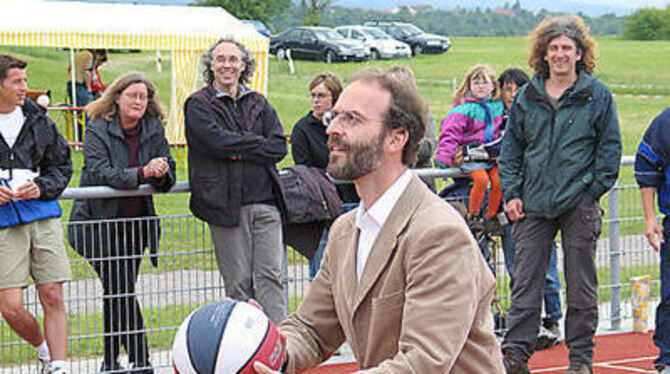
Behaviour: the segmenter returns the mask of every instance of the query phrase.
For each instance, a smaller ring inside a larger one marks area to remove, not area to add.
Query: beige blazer
[[[447,373],[504,373],[500,348],[493,333],[493,319],[490,307],[495,285],[494,279],[464,221],[457,212],[428,189],[417,177],[413,177],[383,226],[369,256],[359,283],[356,278],[356,260],[358,229],[355,224],[355,210],[343,215],[332,225],[321,268],[298,309],[279,328],[287,337],[287,373],[300,373],[323,362],[346,340],[350,344],[362,371],[366,373],[416,373],[420,374]]]

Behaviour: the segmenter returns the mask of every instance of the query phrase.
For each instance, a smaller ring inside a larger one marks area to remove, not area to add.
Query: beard
[[[344,148],[346,154],[343,158],[338,164],[338,156],[330,155],[327,171],[333,178],[344,180],[354,180],[360,177],[376,170],[381,164],[384,153],[384,141],[386,137],[386,131],[382,130],[378,137],[369,141],[353,142],[344,141],[339,135],[334,134],[329,137],[328,145],[335,144]]]

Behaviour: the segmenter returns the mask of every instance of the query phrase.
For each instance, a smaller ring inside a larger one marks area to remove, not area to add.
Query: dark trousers
[[[103,335],[104,363],[109,367],[118,359],[123,345],[128,355],[129,362],[133,363],[135,368],[149,366],[149,356],[147,340],[144,330],[144,322],[139,302],[136,295],[136,285],[144,250],[148,244],[149,232],[156,233],[148,228],[150,224],[146,221],[135,221],[124,223],[106,223],[90,225],[94,228],[93,232],[99,244],[90,247],[101,247],[105,249],[96,256],[90,253],[85,257],[96,272],[102,284],[103,290]]]
[[[597,201],[590,194],[585,193],[577,206],[553,219],[537,218],[528,217],[514,224],[513,235],[516,245],[516,255],[514,269],[514,283],[511,308],[508,313],[508,330],[502,345],[504,351],[511,351],[527,360],[533,354],[540,321],[541,306],[547,271],[550,263],[552,245],[557,232],[561,231],[564,255],[564,272],[566,280],[567,302],[567,313],[565,321],[565,331],[566,343],[570,351],[570,362],[591,364],[595,344],[593,340],[598,323],[597,294],[597,276],[595,258],[597,240],[601,230],[602,211]]]
[[[140,306],[135,293],[135,287],[137,280],[139,268],[142,259],[141,256],[132,257],[128,258],[116,259],[106,259],[98,261],[89,261],[101,280],[103,288],[103,329],[104,363],[111,364],[117,360],[123,346],[127,352],[129,361],[133,363],[135,367],[143,367],[148,365],[148,353],[147,340],[144,331],[144,322]]]
[[[664,241],[661,245],[660,253],[661,299],[656,309],[655,324],[655,330],[653,338],[654,343],[659,349],[659,355],[655,362],[656,364],[661,365],[670,366],[670,219],[666,217],[663,221],[663,235]]]

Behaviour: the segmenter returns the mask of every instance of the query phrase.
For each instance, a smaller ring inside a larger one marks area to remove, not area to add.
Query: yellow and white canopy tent
[[[250,84],[252,88],[265,94],[267,86],[268,39],[257,33],[253,27],[243,23],[221,8],[69,2],[53,2],[34,0],[0,0],[0,13],[2,17],[0,24],[0,45],[68,48],[72,50],[86,48],[160,50],[172,51],[172,90],[169,117],[166,131],[170,142],[184,142],[183,105],[188,95],[195,90],[198,79],[198,66],[201,56],[214,42],[223,37],[232,38],[244,44],[258,63]]]

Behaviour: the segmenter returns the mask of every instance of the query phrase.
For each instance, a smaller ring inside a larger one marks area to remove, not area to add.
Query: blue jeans
[[[309,275],[310,281],[314,278],[320,267],[321,262],[326,244],[327,244],[329,228],[325,228],[314,256],[309,262]],[[359,205],[356,203],[343,203],[343,214],[357,207]]]
[[[653,338],[654,343],[660,350],[659,356],[654,363],[661,364],[670,365],[670,219],[666,217],[663,221],[663,233],[664,241],[661,246],[660,255],[661,295],[661,299],[656,311],[655,332]]]
[[[556,246],[554,242],[552,250],[549,268],[547,272],[544,293],[544,303],[546,320],[553,322],[559,321],[563,316],[561,308],[560,292],[561,284],[560,277],[558,272],[557,263]],[[501,236],[506,268],[510,277],[510,289],[513,289],[514,267],[515,254],[516,250],[515,244],[511,233],[513,225],[509,224],[502,227]]]
[[[309,260],[309,276],[310,282],[314,278],[320,267],[321,259],[322,261],[323,254],[328,238],[329,229],[325,228],[316,251],[313,258]]]

